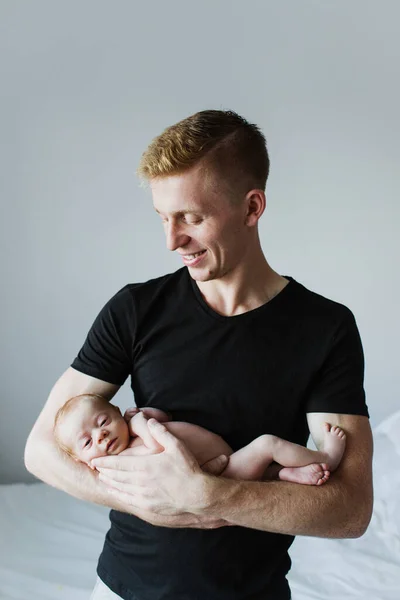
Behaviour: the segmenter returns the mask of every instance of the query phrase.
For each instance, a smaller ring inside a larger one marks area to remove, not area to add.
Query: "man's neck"
[[[289,282],[286,278],[282,277],[271,268],[263,255],[258,261],[250,265],[244,264],[222,278],[204,282],[196,282],[204,300],[214,311],[224,316],[232,316],[244,313],[255,309],[270,301],[284,289]]]

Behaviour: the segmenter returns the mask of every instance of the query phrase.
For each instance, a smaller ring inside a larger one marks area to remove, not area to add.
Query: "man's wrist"
[[[196,515],[203,515],[212,516],[216,518],[228,518],[229,506],[231,506],[240,492],[240,482],[235,480],[216,476],[205,473],[197,475],[194,481],[194,486],[191,493],[191,497],[188,501],[191,505],[184,508]]]

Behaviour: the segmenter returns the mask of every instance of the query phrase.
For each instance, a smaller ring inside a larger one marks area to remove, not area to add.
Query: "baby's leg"
[[[337,426],[332,426],[328,423],[324,423],[322,446],[321,450],[316,451],[308,450],[313,455],[314,464],[310,464],[298,468],[294,465],[283,469],[279,472],[279,478],[283,480],[301,483],[307,483],[321,475],[321,470],[325,470],[323,475],[315,484],[320,485],[326,482],[331,472],[335,470],[341,461],[344,452],[346,441],[346,436],[343,430]]]
[[[291,443],[271,435],[266,434],[261,436],[243,448],[231,455],[227,468],[220,475],[224,477],[245,480],[262,480],[265,472],[269,465],[274,461],[282,465],[294,464],[298,468],[283,469],[279,470],[279,479],[305,484],[318,485],[327,481],[329,474],[326,464],[308,464],[315,461],[313,454],[308,454],[314,452],[296,444]]]
[[[279,473],[279,478],[283,480],[306,484],[319,485],[326,482],[329,477],[329,469],[335,469],[340,460],[344,451],[345,437],[344,431],[337,427],[330,427],[328,423],[324,425],[324,451],[314,451],[271,435],[266,434],[261,436],[240,450],[231,455],[229,463],[222,476],[240,479],[261,479],[268,466],[274,461],[285,467]]]
[[[231,454],[228,465],[225,470],[221,473],[221,476],[235,479],[246,480],[261,480],[266,469],[274,461],[273,454],[273,446],[271,438],[275,436],[263,435],[254,440],[250,443],[237,451]]]

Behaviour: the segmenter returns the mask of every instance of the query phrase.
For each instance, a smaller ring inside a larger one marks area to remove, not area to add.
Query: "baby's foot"
[[[324,423],[323,426],[324,432],[323,451],[327,456],[326,460],[330,470],[333,471],[337,468],[342,458],[345,449],[346,441],[346,436],[343,430],[337,426],[332,426],[328,423]]]
[[[315,463],[301,467],[284,467],[279,472],[279,478],[280,480],[309,485],[323,485],[329,478],[330,472],[327,464],[323,463],[319,464]]]

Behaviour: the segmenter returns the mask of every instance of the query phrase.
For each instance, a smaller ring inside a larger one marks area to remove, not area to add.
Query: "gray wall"
[[[2,0],[0,7],[1,130],[2,274],[2,410],[0,424],[0,482],[29,480],[22,459],[25,440],[54,382],[74,358],[95,315],[108,298],[127,282],[144,280],[181,267],[179,258],[165,250],[161,224],[152,209],[150,194],[139,188],[134,172],[143,149],[165,127],[204,108],[231,108],[262,127],[267,136],[272,166],[267,193],[268,207],[261,224],[262,243],[270,264],[282,274],[289,274],[316,291],[347,304],[356,315],[367,356],[366,386],[373,425],[398,408],[400,383],[398,357],[400,288],[397,270],[399,255],[399,126],[400,86],[398,74],[400,5],[396,0],[376,2],[365,0],[312,1],[172,0],[165,2],[106,1]],[[123,408],[131,402],[128,383],[118,397]]]

